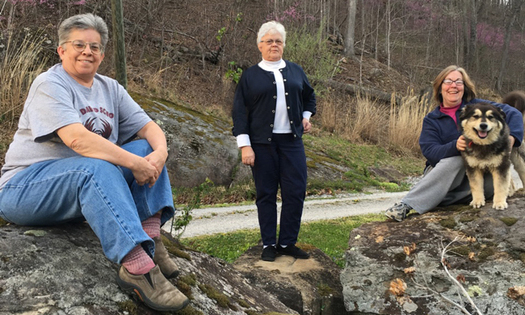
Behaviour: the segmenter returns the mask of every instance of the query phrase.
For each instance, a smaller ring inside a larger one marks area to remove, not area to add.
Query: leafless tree
[[[503,51],[502,55],[500,71],[496,81],[496,90],[501,92],[502,88],[503,80],[506,70],[506,65],[508,57],[511,36],[513,24],[514,24],[523,4],[523,0],[509,0],[507,4],[507,14],[508,18],[505,30],[505,35]]]
[[[357,4],[357,0],[348,0],[348,9],[347,26],[347,30],[345,42],[345,56],[355,58],[355,50],[354,46],[355,36],[355,24]]]

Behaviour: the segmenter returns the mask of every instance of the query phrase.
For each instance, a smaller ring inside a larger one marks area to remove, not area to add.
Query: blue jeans
[[[131,171],[103,160],[79,156],[36,163],[18,173],[7,182],[0,194],[0,217],[9,222],[19,225],[37,226],[52,225],[73,221],[86,220],[100,240],[104,252],[107,258],[118,264],[130,250],[141,244],[150,256],[154,256],[154,242],[143,230],[141,222],[162,210],[161,222],[164,223],[172,217],[175,211],[169,178],[165,167],[152,189],[147,185],[140,186],[135,181]],[[153,151],[146,140],[137,140],[121,146],[123,149],[140,156],[145,156]]]

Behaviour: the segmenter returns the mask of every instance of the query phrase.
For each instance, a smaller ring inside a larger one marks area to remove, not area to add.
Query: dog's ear
[[[497,110],[503,121],[506,119],[506,113],[502,110],[503,109],[497,106],[493,106],[497,108]]]
[[[459,116],[459,120],[461,121],[467,118],[468,113],[471,111],[472,104],[468,104],[462,108]]]

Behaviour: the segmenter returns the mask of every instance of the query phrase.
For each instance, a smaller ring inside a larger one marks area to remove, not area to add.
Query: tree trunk
[[[462,27],[464,42],[463,40],[464,45],[463,50],[463,66],[467,69],[469,69],[470,64],[471,60],[470,55],[470,28],[469,26],[470,22],[470,18],[471,16],[469,14],[470,2],[474,0],[467,0],[463,2],[462,10],[465,17],[462,21]]]
[[[433,44],[432,40],[433,40],[432,36],[433,28],[434,28],[432,15],[433,11],[433,2],[434,1],[430,0],[429,20],[429,24],[427,32],[427,41],[425,58],[425,62],[426,64],[430,64],[431,48]]]
[[[469,63],[470,71],[474,70],[477,71],[479,65],[479,61],[477,53],[477,2],[480,0],[469,0],[471,6],[470,10],[470,33],[469,42],[468,47],[469,45],[469,51],[468,58],[470,59]]]
[[[464,16],[467,17],[463,20],[464,38],[464,62],[463,60],[464,67],[468,69],[473,72],[478,69],[479,60],[477,54],[477,6],[478,0],[468,0],[464,2]]]
[[[348,13],[347,36],[346,36],[344,52],[346,57],[353,58],[355,57],[355,49],[354,45],[355,39],[355,22],[356,14],[357,0],[349,0],[348,5]]]
[[[387,58],[387,63],[388,69],[390,69],[391,63],[391,50],[390,52],[391,45],[390,40],[392,23],[391,16],[391,4],[390,0],[387,0],[386,5],[386,22],[385,47]]]
[[[116,79],[124,88],[127,88],[127,81],[126,60],[125,49],[124,32],[123,13],[122,0],[111,0],[112,12],[113,36],[114,49],[115,53]]]
[[[508,3],[508,9],[507,11],[509,16],[508,21],[506,26],[504,44],[499,74],[496,81],[496,90],[501,93],[503,83],[503,79],[505,71],[509,48],[511,35],[512,31],[512,27],[516,18],[520,11],[524,0],[514,0]]]

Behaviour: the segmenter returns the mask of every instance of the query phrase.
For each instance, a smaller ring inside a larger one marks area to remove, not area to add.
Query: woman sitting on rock
[[[116,280],[124,291],[137,293],[148,306],[159,311],[175,311],[184,308],[190,301],[166,279],[178,275],[178,268],[170,258],[160,239],[160,226],[174,216],[173,199],[165,163],[168,156],[166,139],[162,130],[141,108],[118,82],[96,73],[104,57],[104,49],[108,41],[108,30],[105,22],[98,16],[84,14],[71,17],[62,22],[58,31],[59,43],[57,51],[62,61],[37,77],[32,84],[21,115],[16,133],[7,153],[0,180],[0,217],[9,222],[20,225],[49,225],[85,219],[100,240],[104,252],[108,259],[122,265]],[[142,139],[130,142],[136,136]]]

